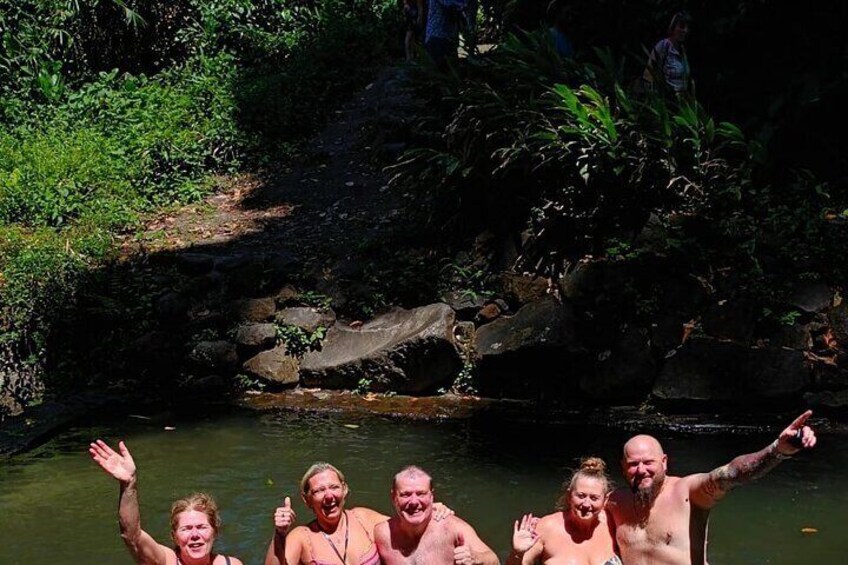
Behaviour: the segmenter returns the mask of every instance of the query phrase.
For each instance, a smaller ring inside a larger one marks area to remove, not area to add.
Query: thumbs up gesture
[[[454,565],[473,565],[475,563],[470,546],[465,544],[465,540],[462,532],[458,532],[455,538],[454,557]]]
[[[291,501],[290,497],[285,497],[283,505],[275,510],[274,517],[274,522],[277,533],[283,536],[287,535],[289,530],[296,520],[296,514],[291,505]]]

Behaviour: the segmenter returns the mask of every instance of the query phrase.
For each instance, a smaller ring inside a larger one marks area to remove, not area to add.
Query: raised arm
[[[531,513],[523,516],[520,522],[517,519],[514,523],[514,530],[512,542],[512,550],[507,559],[506,565],[533,565],[541,555],[543,550],[541,539],[536,531],[536,527],[538,520]]]
[[[296,519],[296,512],[292,509],[290,497],[285,497],[283,505],[275,510],[274,518],[275,532],[266,554],[264,565],[297,565],[300,561],[299,557],[301,550],[297,536],[288,534]]]
[[[116,452],[104,442],[99,439],[90,444],[89,451],[93,459],[105,471],[118,481],[120,486],[118,515],[121,535],[136,563],[143,564],[166,565],[167,548],[159,544],[141,528],[137,484],[136,466],[128,449],[122,440],[118,445],[120,453]]]
[[[450,518],[454,531],[455,536],[454,559],[455,565],[500,565],[499,559],[496,555],[479,537],[474,529],[464,521],[454,516]]]
[[[808,410],[797,418],[783,431],[776,440],[760,451],[736,457],[731,462],[708,473],[692,475],[685,479],[690,482],[690,493],[692,501],[696,506],[707,509],[712,507],[732,489],[765,475],[784,459],[789,458],[802,449],[811,449],[817,443],[814,431],[805,424],[813,412]]]

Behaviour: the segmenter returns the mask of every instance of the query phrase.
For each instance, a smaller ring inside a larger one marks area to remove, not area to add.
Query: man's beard
[[[665,476],[660,474],[654,476],[650,486],[642,488],[637,487],[633,487],[634,501],[637,510],[649,510],[652,506],[662,488]]]

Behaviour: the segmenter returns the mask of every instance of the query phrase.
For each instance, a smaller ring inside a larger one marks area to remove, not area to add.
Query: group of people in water
[[[764,475],[783,460],[816,444],[815,432],[805,423],[812,414],[809,410],[794,420],[773,442],[758,452],[743,455],[709,472],[680,477],[667,475],[668,458],[658,440],[648,435],[636,435],[624,444],[621,466],[626,485],[614,490],[602,459],[586,457],[563,486],[555,512],[539,518],[527,513],[513,524],[512,548],[505,565],[560,564],[613,565],[673,565],[706,564],[706,535],[709,512],[731,489]],[[500,560],[473,527],[435,499],[432,475],[414,464],[401,469],[393,478],[390,492],[394,515],[389,517],[367,507],[346,508],[349,487],[343,472],[329,463],[316,463],[307,470],[300,483],[300,496],[315,518],[299,527],[288,496],[273,514],[274,533],[266,552],[265,565],[500,565]],[[212,550],[221,525],[217,507],[211,496],[197,492],[172,504],[170,522],[172,546],[159,543],[141,528],[136,466],[126,445],[120,441],[117,452],[100,439],[88,448],[93,460],[120,484],[118,519],[122,538],[136,563],[156,565],[243,565],[239,558],[217,554]]]

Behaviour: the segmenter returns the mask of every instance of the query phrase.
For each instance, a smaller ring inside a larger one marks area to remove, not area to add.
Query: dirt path
[[[301,155],[288,168],[263,175],[248,175],[233,179],[222,179],[223,188],[200,204],[186,207],[171,215],[156,218],[147,225],[143,234],[127,247],[149,253],[166,251],[238,256],[283,252],[290,252],[313,271],[330,271],[344,263],[358,263],[357,251],[365,249],[396,227],[403,199],[388,189],[388,175],[382,171],[385,161],[377,163],[376,155],[401,152],[403,145],[398,143],[371,147],[376,123],[402,119],[403,110],[410,104],[411,96],[403,81],[403,71],[389,66],[370,84],[334,115],[323,131],[304,144]]]

